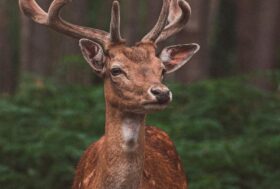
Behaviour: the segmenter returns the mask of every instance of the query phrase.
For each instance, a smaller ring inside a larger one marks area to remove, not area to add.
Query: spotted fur
[[[185,175],[182,164],[178,155],[176,151],[173,143],[165,132],[155,127],[151,127],[145,126],[145,136],[144,167],[142,174],[141,187],[138,189],[187,189],[187,183]],[[97,142],[92,144],[85,152],[81,159],[77,168],[76,175],[72,189],[95,189],[94,187],[90,187],[92,183],[97,183],[96,180],[101,179],[99,175],[96,171],[98,166],[99,161],[101,152],[101,149],[104,144],[104,136]]]

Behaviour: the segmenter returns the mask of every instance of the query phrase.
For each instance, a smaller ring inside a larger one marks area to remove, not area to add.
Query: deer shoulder
[[[144,162],[143,183],[142,187],[145,189],[151,188],[156,189],[161,189],[165,188],[172,189],[187,189],[187,184],[185,175],[180,158],[172,141],[166,133],[160,129],[155,127],[146,127],[146,133],[145,158]]]

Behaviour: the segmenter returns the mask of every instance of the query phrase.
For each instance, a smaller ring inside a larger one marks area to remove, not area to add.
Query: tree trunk
[[[157,21],[160,14],[160,12],[162,7],[163,1],[157,1],[159,0],[151,1],[150,0],[146,3],[146,7],[147,12],[144,18],[146,22],[145,23],[145,30],[146,30],[142,37],[148,33],[155,25]]]
[[[278,0],[254,1],[249,0],[245,0],[237,3],[238,7],[238,20],[237,25],[238,31],[238,46],[239,68],[240,72],[247,72],[272,68],[275,63],[276,53],[275,49],[276,45],[277,31],[277,26],[279,21],[278,17],[280,4]]]
[[[211,44],[210,50],[211,48],[211,63],[209,69],[211,76],[216,78],[219,77],[225,77],[231,75],[235,73],[236,57],[236,34],[235,30],[236,26],[236,0],[220,0],[218,5],[216,1],[216,8],[211,12],[215,11],[212,16],[211,29]]]
[[[255,49],[256,45],[257,32],[258,15],[257,6],[259,1],[246,0],[242,0],[237,2],[237,37],[237,53],[238,73],[247,73],[255,69],[254,58],[256,55]]]
[[[277,45],[276,44],[277,53],[277,58],[276,62],[277,60],[276,67],[278,69],[280,69],[280,24],[277,24],[277,32],[278,36],[277,34],[275,42]],[[280,11],[278,11],[278,18],[280,18]]]
[[[58,33],[48,28],[33,22],[33,21],[23,15],[22,16],[21,43],[21,53],[22,67],[23,71],[41,77],[55,78],[64,84],[91,84],[92,76],[90,67],[86,64],[82,58],[77,40]],[[88,26],[90,14],[89,15],[88,5],[89,1],[85,0],[73,1],[65,6],[62,12],[63,19],[78,25]],[[52,0],[38,0],[38,4],[45,10],[48,9]]]
[[[262,69],[267,69],[275,67],[276,63],[277,51],[276,47],[277,47],[276,41],[278,33],[277,32],[277,27],[279,24],[279,19],[278,15],[280,6],[280,1],[278,0],[267,0],[265,1],[260,1],[260,6],[258,12],[259,13],[258,20],[257,36],[256,41],[254,62],[255,66],[255,69],[264,70]]]
[[[140,37],[139,26],[141,25],[139,15],[140,7],[139,5],[144,2],[141,2],[137,0],[125,0],[121,2],[122,11],[122,21],[123,35],[127,41],[128,44],[133,45],[138,41],[140,40],[139,37]],[[145,0],[144,4],[146,2]]]
[[[237,3],[238,7],[238,23],[237,21],[238,35],[237,43],[238,57],[239,73],[247,73],[259,71],[263,71],[277,67],[277,41],[278,35],[277,28],[279,20],[279,14],[280,2],[276,0],[258,1],[244,0]],[[254,78],[252,82],[258,86],[265,89],[271,89],[275,87],[271,81],[264,74],[263,77]]]
[[[32,74],[46,77],[52,73],[53,59],[51,52],[52,48],[51,43],[52,42],[50,30],[43,26],[33,22],[30,18],[28,18],[22,14],[21,19],[21,64],[23,72],[31,73]],[[44,10],[47,10],[52,0],[37,0]]]
[[[5,95],[9,95],[14,93],[16,89],[18,76],[17,75],[17,66],[15,58],[14,59],[15,52],[12,51],[16,48],[12,46],[17,44],[13,40],[18,37],[11,35],[14,35],[13,30],[12,32],[13,27],[11,27],[12,21],[12,17],[16,16],[16,14],[12,15],[10,10],[12,10],[13,9],[8,7],[14,5],[14,4],[6,0],[0,2],[0,94]]]
[[[186,83],[195,81],[208,78],[209,74],[209,47],[208,43],[209,35],[208,30],[209,32],[210,11],[210,1],[200,0],[189,0],[190,5],[192,9],[192,15],[190,20],[186,28],[180,34],[176,36],[175,41],[176,44],[187,43],[196,43],[200,44],[201,48],[197,55],[195,55],[193,59],[188,64],[183,67],[176,73],[175,77],[178,81]]]
[[[52,53],[57,57],[56,64],[54,72],[56,77],[58,77],[60,82],[66,84],[78,84],[87,85],[91,83],[92,77],[92,73],[91,68],[87,65],[82,57],[80,49],[78,44],[78,40],[65,36],[61,34],[55,34],[56,42],[56,46],[58,46],[58,49],[55,49]],[[80,1],[73,1],[67,6],[63,12],[66,13],[62,15],[63,19],[75,24],[83,26],[89,26],[89,16],[90,16],[88,8],[88,0],[82,0]]]

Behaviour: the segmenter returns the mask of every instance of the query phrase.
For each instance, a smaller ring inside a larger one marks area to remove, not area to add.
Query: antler
[[[168,17],[169,10],[170,4],[170,0],[164,0],[163,3],[162,9],[158,20],[156,24],[152,30],[142,39],[142,42],[146,42],[150,41],[151,42],[155,42],[156,40],[160,35],[166,24]]]
[[[81,38],[85,38],[90,39],[100,44],[106,49],[110,44],[114,43],[123,42],[120,33],[120,9],[118,1],[114,1],[112,9],[111,26],[110,33],[101,30],[75,25],[65,21],[60,17],[60,13],[62,9],[65,5],[72,0],[54,0],[50,6],[48,12],[46,12],[37,4],[35,0],[19,0],[19,5],[23,13],[27,16],[32,18],[35,22],[49,27],[57,31],[65,34],[72,37],[80,39]]]
[[[120,8],[118,0],[114,0],[112,8],[111,22],[110,27],[110,33],[100,30],[92,28],[84,27],[72,24],[63,20],[60,16],[60,12],[65,5],[72,0],[54,0],[50,6],[48,12],[46,12],[37,4],[35,0],[19,0],[19,4],[22,11],[25,15],[32,18],[35,22],[46,26],[72,37],[77,38],[85,38],[90,39],[100,44],[104,49],[108,48],[110,44],[119,43],[124,42],[120,34]],[[161,12],[157,23],[154,27],[142,40],[142,42],[150,42],[157,43],[166,39],[182,30],[188,21],[191,13],[191,9],[188,3],[184,0],[163,0],[163,4]]]
[[[142,42],[146,42],[148,41],[152,42],[157,43],[166,39],[182,30],[187,23],[191,14],[191,9],[188,3],[184,0],[164,0],[163,8],[162,9],[161,14],[157,23],[151,32],[145,36],[142,40]],[[170,9],[168,10],[165,9]]]
[[[123,40],[120,33],[120,6],[118,1],[114,1],[113,4],[112,9],[110,29],[110,37],[111,41],[116,43],[120,42],[124,42],[124,38]]]

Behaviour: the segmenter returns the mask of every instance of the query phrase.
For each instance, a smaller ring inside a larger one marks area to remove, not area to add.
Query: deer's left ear
[[[171,46],[164,49],[163,50],[160,55],[160,58],[165,66],[167,70],[167,73],[171,73],[179,69],[180,68],[189,61],[192,57],[200,48],[201,47],[197,44],[183,44],[185,45],[181,45]]]

